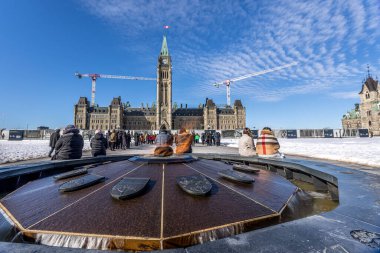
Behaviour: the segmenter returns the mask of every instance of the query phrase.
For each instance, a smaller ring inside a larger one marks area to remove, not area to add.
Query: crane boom
[[[219,88],[222,85],[226,85],[227,97],[227,105],[230,106],[230,86],[232,82],[240,81],[248,78],[261,75],[272,72],[276,71],[293,66],[298,64],[297,62],[293,62],[291,63],[273,68],[261,71],[248,74],[220,82],[213,83],[215,84],[213,85]]]
[[[83,77],[86,77],[91,78],[92,82],[92,89],[91,102],[91,106],[94,106],[95,104],[96,83],[96,79],[100,78],[115,79],[121,79],[134,80],[138,80],[149,81],[156,80],[156,78],[139,77],[129,76],[118,75],[102,74],[83,74],[76,72],[75,75],[76,76],[80,79]]]

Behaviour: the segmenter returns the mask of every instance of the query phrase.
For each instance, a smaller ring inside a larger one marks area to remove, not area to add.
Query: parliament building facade
[[[342,119],[342,126],[345,131],[355,131],[358,129],[368,129],[370,136],[380,136],[380,94],[379,81],[374,79],[369,73],[366,79],[363,83],[361,89],[359,93],[360,100],[360,104],[355,104],[355,108],[345,114]]]
[[[90,106],[90,101],[85,97],[80,97],[78,102],[74,107],[74,124],[79,128],[85,130],[93,130],[97,129],[106,130],[118,129],[135,130],[158,130],[164,123],[168,129],[178,129],[182,127],[189,129],[208,129],[229,130],[240,129],[246,127],[246,111],[242,104],[241,100],[235,100],[233,106],[217,107],[212,99],[206,99],[205,103],[197,108],[187,108],[187,105],[178,107],[172,105],[172,63],[167,44],[166,37],[164,36],[157,66],[157,94],[155,106],[150,107],[132,108],[122,103],[121,97],[117,97],[113,98],[109,106],[104,107],[94,106]]]

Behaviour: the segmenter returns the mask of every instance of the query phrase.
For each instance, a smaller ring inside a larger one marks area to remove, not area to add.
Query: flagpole
[[[171,27],[167,25],[166,25],[162,27],[164,28],[164,35],[166,38],[167,34],[167,30]]]

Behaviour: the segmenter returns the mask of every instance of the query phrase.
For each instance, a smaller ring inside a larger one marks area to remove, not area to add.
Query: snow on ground
[[[380,138],[301,138],[299,139],[278,139],[281,147],[280,152],[289,155],[297,155],[325,159],[354,163],[376,167],[380,167]],[[238,147],[238,139],[222,139],[222,144],[231,147]]]
[[[280,151],[288,155],[296,155],[354,163],[376,167],[380,167],[380,138],[307,138],[300,139],[279,139],[281,147]],[[50,149],[48,140],[34,140],[10,141],[0,140],[0,164],[3,163],[46,157]],[[194,147],[194,152],[199,153],[237,153],[238,139],[221,139],[222,147],[216,147],[198,146]],[[131,149],[130,152],[137,153],[153,153],[153,145],[141,148],[139,145],[139,149]],[[89,141],[85,141],[84,150],[90,150]],[[227,147],[235,147],[232,149]]]
[[[49,140],[30,140],[14,141],[10,141],[0,140],[0,164],[10,162],[33,159],[36,158],[47,157],[50,150],[49,144]],[[84,145],[84,150],[90,150],[89,141],[85,140]]]

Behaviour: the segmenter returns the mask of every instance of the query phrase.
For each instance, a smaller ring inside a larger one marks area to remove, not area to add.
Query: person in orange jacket
[[[192,153],[192,148],[191,146],[194,138],[192,134],[186,132],[185,128],[181,128],[179,131],[179,133],[176,139],[176,151],[175,149],[176,154],[191,153]]]

